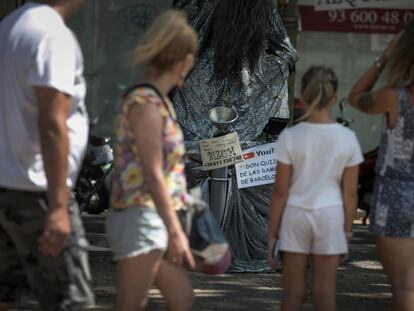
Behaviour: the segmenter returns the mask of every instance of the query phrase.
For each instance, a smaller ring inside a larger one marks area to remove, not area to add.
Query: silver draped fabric
[[[187,11],[191,25],[198,31],[201,50],[200,58],[187,78],[183,89],[175,91],[172,96],[178,119],[184,133],[188,157],[187,162],[187,174],[190,184],[198,184],[202,186],[203,196],[208,202],[208,172],[201,170],[199,150],[199,139],[212,138],[214,129],[207,119],[208,110],[217,106],[230,106],[238,112],[239,118],[230,130],[237,132],[243,149],[267,142],[262,131],[271,116],[289,118],[287,80],[296,58],[296,52],[290,42],[281,19],[275,6],[269,17],[271,24],[271,34],[267,42],[269,50],[261,55],[256,70],[250,73],[247,65],[242,74],[243,86],[234,85],[228,80],[215,80],[213,72],[213,61],[214,51],[209,49],[207,40],[217,0],[177,0],[174,7]],[[268,213],[271,185],[248,188],[239,190],[233,166],[229,169],[232,174],[229,186],[228,197],[222,229],[232,248],[233,258],[230,272],[254,272],[270,270],[266,260],[267,252],[267,235]]]

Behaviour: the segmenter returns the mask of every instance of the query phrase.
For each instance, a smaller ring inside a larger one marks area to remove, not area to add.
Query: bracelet
[[[382,56],[380,57],[376,57],[374,63],[375,67],[378,68],[379,71],[383,71],[382,70],[385,66],[386,65],[386,61],[384,57]]]

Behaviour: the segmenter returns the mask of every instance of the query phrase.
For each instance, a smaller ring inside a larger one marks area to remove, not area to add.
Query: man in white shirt
[[[76,38],[66,25],[64,20],[80,8],[84,0],[47,0],[27,3],[7,16],[0,24],[0,260],[0,310],[6,310],[18,297],[23,287],[29,286],[36,295],[43,310],[83,310],[94,304],[93,293],[90,286],[91,280],[86,249],[87,243],[75,200],[69,190],[74,186],[87,142],[88,122],[84,101],[86,86],[83,76],[83,63],[82,54]]]

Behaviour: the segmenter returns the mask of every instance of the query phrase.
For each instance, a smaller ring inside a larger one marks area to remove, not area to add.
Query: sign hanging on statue
[[[277,143],[270,143],[243,150],[243,154],[244,162],[235,165],[236,170],[237,182],[239,189],[269,184],[273,184],[275,180],[276,170],[276,153]]]
[[[243,161],[242,153],[240,144],[239,139],[237,133],[231,133],[226,135],[217,137],[216,138],[206,139],[200,141],[200,149],[202,160],[203,170],[210,170],[224,167],[232,165]]]

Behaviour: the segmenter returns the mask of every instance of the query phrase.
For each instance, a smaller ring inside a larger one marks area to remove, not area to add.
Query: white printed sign
[[[315,11],[325,11],[343,9],[354,9],[369,8],[373,8],[398,9],[414,9],[414,0],[314,0],[314,5]]]
[[[243,154],[244,162],[235,165],[236,170],[238,187],[239,189],[274,183],[276,172],[276,143],[270,143],[243,150]]]
[[[237,133],[231,133],[226,135],[210,139],[205,139],[200,141],[200,149],[202,160],[204,170],[210,170],[223,167],[229,166],[243,161],[242,153],[240,144],[239,139]]]

